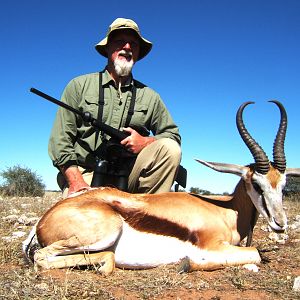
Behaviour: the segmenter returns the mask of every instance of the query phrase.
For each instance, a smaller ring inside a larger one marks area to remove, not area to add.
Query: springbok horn
[[[274,103],[279,107],[281,116],[280,123],[276,137],[273,146],[273,161],[274,159],[273,165],[279,172],[284,173],[286,169],[286,160],[284,150],[284,145],[287,127],[287,115],[286,111],[284,107],[279,101],[275,100],[270,100],[272,101],[268,101]]]
[[[269,160],[266,154],[259,144],[253,139],[245,127],[242,116],[244,108],[249,104],[253,104],[254,102],[249,101],[242,104],[239,108],[236,115],[236,124],[241,137],[246,145],[249,149],[255,161],[256,165],[256,171],[261,174],[266,174],[269,170],[270,166],[269,165]]]

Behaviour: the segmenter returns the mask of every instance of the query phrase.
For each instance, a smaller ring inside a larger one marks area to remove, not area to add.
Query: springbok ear
[[[286,168],[286,176],[298,176],[296,177],[300,176],[300,168]]]
[[[216,171],[225,173],[229,173],[234,174],[238,176],[243,177],[246,175],[249,170],[249,168],[248,167],[232,164],[221,163],[213,162],[208,162],[203,160],[195,159],[198,162]]]

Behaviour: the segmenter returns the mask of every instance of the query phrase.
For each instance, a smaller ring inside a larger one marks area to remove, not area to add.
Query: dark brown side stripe
[[[134,209],[129,209],[119,206],[117,201],[112,205],[115,210],[121,215],[130,226],[139,231],[173,237],[177,238],[183,241],[187,241],[195,245],[199,245],[200,241],[199,242],[197,232],[188,230],[189,229],[169,220],[150,215]]]

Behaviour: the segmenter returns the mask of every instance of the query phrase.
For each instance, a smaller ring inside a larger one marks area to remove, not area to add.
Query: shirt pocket
[[[135,104],[134,109],[134,113],[131,120],[130,124],[131,124],[138,127],[147,127],[147,121],[148,107],[147,105],[139,104]]]
[[[99,99],[97,96],[93,96],[85,95],[84,98],[84,106],[83,110],[84,112],[88,112],[92,114],[93,118],[98,119],[99,105]],[[107,118],[108,114],[107,103],[104,103],[104,106],[101,108],[103,109],[102,114],[102,120],[99,121],[104,122],[105,122]]]

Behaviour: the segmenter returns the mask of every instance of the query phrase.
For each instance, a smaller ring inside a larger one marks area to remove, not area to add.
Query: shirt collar
[[[105,68],[104,72],[101,73],[103,74],[102,81],[102,85],[105,86],[111,84],[115,86],[115,83],[113,79],[107,70]],[[133,85],[133,80],[132,73],[131,75],[126,82],[122,87],[128,87]]]

